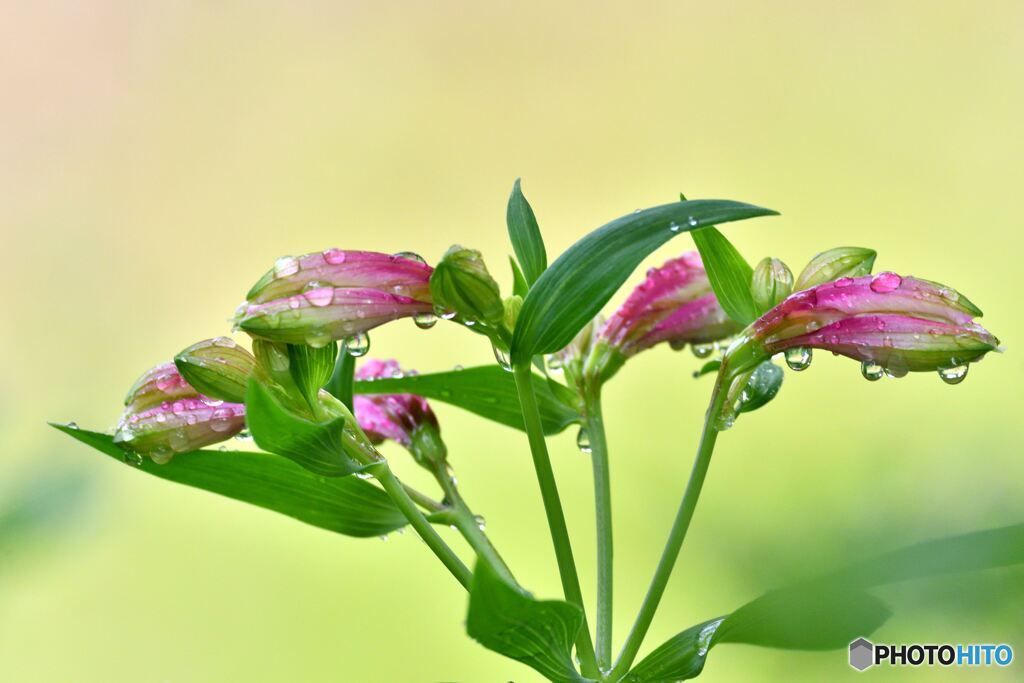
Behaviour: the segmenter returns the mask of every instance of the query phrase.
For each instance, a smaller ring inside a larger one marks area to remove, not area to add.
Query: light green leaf
[[[504,581],[487,562],[481,561],[476,565],[471,586],[466,632],[486,648],[525,663],[554,683],[583,683],[587,681],[577,673],[572,660],[572,649],[575,636],[583,621],[583,615],[579,608],[566,602],[554,600],[539,601],[521,589]]]
[[[355,382],[354,389],[357,394],[384,394],[409,393],[449,403],[496,422],[522,430],[524,429],[518,396],[512,374],[495,365],[489,365],[437,373],[359,381]],[[545,378],[533,374],[532,379],[541,415],[542,424],[545,434],[555,434],[581,419],[578,413],[565,405],[554,395]]]
[[[520,179],[516,179],[508,202],[506,215],[508,232],[513,248],[522,267],[522,273],[528,286],[532,286],[547,266],[547,259],[545,247],[533,210],[521,190]]]
[[[348,353],[343,346],[336,359],[334,370],[325,388],[330,393],[345,405],[351,413],[353,409],[353,390],[355,362],[355,357]]]
[[[266,453],[233,451],[203,450],[176,455],[168,464],[156,464],[147,458],[138,466],[139,470],[163,479],[208,491],[274,511],[327,530],[355,537],[375,537],[403,527],[407,522],[385,493],[371,483],[355,477],[335,478],[320,477],[279,456]],[[120,462],[124,457],[124,451],[114,444],[110,435],[53,424],[55,428]]]
[[[289,357],[289,370],[292,378],[302,393],[310,407],[314,409],[317,402],[319,390],[325,386],[331,377],[334,369],[336,357],[338,353],[337,343],[333,341],[322,347],[316,348],[302,344],[287,344],[287,350]]]
[[[693,238],[699,252],[715,294],[724,311],[734,320],[746,326],[758,317],[758,310],[754,302],[750,289],[753,269],[726,238],[714,226],[694,231]]]
[[[703,669],[712,636],[721,619],[703,622],[681,632],[667,641],[652,652],[633,668],[624,679],[625,683],[672,683],[693,678],[699,675]]]
[[[692,200],[663,205],[624,216],[588,234],[563,253],[536,281],[525,300],[516,325],[511,346],[512,360],[517,364],[528,362],[533,355],[551,353],[562,349],[596,315],[644,258],[673,237],[698,227],[777,213],[768,209],[726,200]]]

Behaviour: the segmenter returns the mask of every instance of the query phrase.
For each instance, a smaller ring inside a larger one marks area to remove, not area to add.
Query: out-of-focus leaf
[[[700,254],[714,292],[724,311],[734,320],[746,326],[758,317],[758,310],[754,302],[750,289],[753,269],[721,232],[712,226],[694,231],[693,238]]]
[[[17,547],[21,541],[40,535],[59,530],[61,526],[77,519],[90,490],[90,480],[82,471],[59,469],[55,471],[46,470],[31,479],[17,485],[12,489],[5,487],[4,496],[0,498],[0,557],[13,547]],[[73,429],[64,425],[62,429]]]
[[[314,473],[332,477],[348,475],[363,469],[363,465],[348,456],[344,448],[344,433],[346,417],[338,415],[326,415],[322,421],[313,421],[290,410],[279,398],[271,386],[254,377],[250,381],[246,399],[246,416],[248,427],[257,445],[270,452],[286,457]]]
[[[698,370],[693,372],[693,376],[695,379],[707,374],[717,372],[721,366],[721,360],[714,360],[708,361]]]
[[[516,179],[508,202],[506,217],[509,236],[517,258],[522,267],[522,273],[528,286],[532,286],[547,266],[547,259],[545,247],[533,210],[521,190],[520,179]]]
[[[517,364],[528,362],[533,355],[552,353],[566,346],[586,323],[596,315],[644,258],[673,237],[699,227],[777,213],[768,209],[726,200],[691,200],[655,207],[624,216],[586,235],[567,250],[537,279],[525,300],[516,325],[511,346],[512,361]],[[749,277],[744,286],[749,297]]]
[[[449,403],[496,422],[522,430],[524,429],[513,374],[493,365],[437,373],[359,381],[355,382],[354,389],[357,394],[386,394],[409,393]],[[579,414],[564,404],[554,395],[545,378],[533,375],[532,380],[540,411],[544,434],[555,434],[581,419]]]
[[[203,450],[176,455],[168,464],[157,464],[146,458],[137,469],[160,478],[212,492],[286,515],[320,528],[350,536],[371,537],[382,535],[407,525],[404,516],[381,489],[356,477],[328,478],[315,475],[284,458],[266,453],[235,451]],[[124,460],[124,451],[114,444],[110,435],[53,424],[55,428],[120,462]]]
[[[470,590],[469,608],[466,625],[468,634],[488,649],[524,663],[541,673],[547,680],[559,683],[586,683],[577,672],[572,662],[572,649],[575,636],[581,626],[583,617],[579,608],[566,602],[554,600],[540,601],[521,589],[504,581],[487,562],[481,561],[476,565]]]

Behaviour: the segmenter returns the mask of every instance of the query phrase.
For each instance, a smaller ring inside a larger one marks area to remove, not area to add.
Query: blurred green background
[[[1024,146],[1024,5],[1018,2],[701,3],[229,2],[5,2],[0,10],[0,219],[6,330],[0,337],[0,506],[48,475],[80,477],[89,491],[64,524],[47,524],[0,555],[0,679],[7,681],[533,681],[533,671],[482,649],[463,634],[465,594],[411,533],[385,541],[345,539],[236,502],[160,481],[115,464],[45,426],[48,418],[104,429],[116,421],[124,391],[142,371],[198,339],[225,333],[235,304],[276,257],[330,247],[419,252],[432,262],[454,241],[481,249],[508,290],[504,205],[514,179],[521,175],[553,256],[607,219],[678,196],[731,198],[771,206],[784,215],[727,226],[727,233],[750,260],[777,255],[797,270],[818,250],[847,243],[878,249],[877,267],[948,282],[979,304],[1009,351],[973,367],[965,383],[951,388],[931,374],[869,384],[852,361],[819,354],[809,372],[788,375],[779,399],[723,435],[690,537],[644,650],[701,619],[722,614],[793,576],[917,540],[1022,521],[1021,322],[1019,187]],[[690,467],[710,382],[690,379],[699,360],[663,347],[638,357],[607,389],[617,541],[616,641],[623,640],[655,564]],[[439,404],[438,411],[463,490],[525,585],[546,598],[561,593],[524,435]],[[932,581],[893,596],[896,615],[877,635],[881,641],[1010,642],[1024,656],[1021,601]],[[844,652],[807,654],[722,645],[710,656],[703,681],[852,680]],[[425,332],[403,321],[372,333],[372,353],[427,371],[491,361],[488,346],[449,324]],[[573,431],[550,441],[587,594],[592,596],[594,552],[589,462],[575,450]],[[876,680],[1012,679],[1022,664],[1005,671],[871,671]],[[651,266],[692,247],[683,236],[652,257]],[[978,588],[1016,582],[998,571],[976,579]],[[401,473],[420,480],[402,453],[390,451]]]

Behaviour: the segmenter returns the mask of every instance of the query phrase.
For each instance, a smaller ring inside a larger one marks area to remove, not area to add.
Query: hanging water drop
[[[134,467],[141,467],[143,463],[143,457],[140,453],[130,450],[126,450],[123,457],[123,461],[127,464]]]
[[[578,432],[576,441],[578,449],[583,453],[588,454],[592,452],[592,446],[589,434],[585,427],[581,427]]]
[[[369,351],[370,345],[369,335],[364,332],[360,332],[346,339],[344,343],[345,350],[350,356],[358,358],[364,356]]]
[[[784,352],[785,361],[790,369],[796,371],[802,371],[808,368],[812,359],[812,350],[807,347],[793,347]]]
[[[166,446],[160,446],[151,451],[149,455],[155,464],[167,464],[172,458],[175,452],[175,451]]]
[[[884,368],[879,364],[870,360],[866,360],[861,363],[861,373],[863,377],[869,381],[877,381],[884,375]]]
[[[896,290],[902,283],[902,278],[898,274],[888,271],[877,274],[873,277],[869,286],[872,291],[878,293],[887,293]]]
[[[387,534],[384,534],[379,537],[381,541],[386,542],[387,542],[389,538]]]
[[[707,343],[705,344],[695,343],[691,345],[691,350],[694,356],[700,359],[708,358],[715,350],[715,346],[714,343]]]
[[[945,368],[939,368],[938,373],[943,382],[950,385],[954,385],[958,384],[964,380],[968,371],[968,364],[963,364]]]
[[[430,329],[437,323],[437,316],[432,313],[429,312],[425,313],[418,313],[413,316],[413,320],[416,326],[422,329]]]
[[[509,357],[506,351],[496,344],[492,344],[492,348],[494,355],[496,361],[501,368],[507,372],[511,372],[512,368]]]

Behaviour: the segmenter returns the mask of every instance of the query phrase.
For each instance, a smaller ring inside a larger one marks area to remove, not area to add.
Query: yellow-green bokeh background
[[[725,612],[794,574],[825,566],[842,554],[888,549],[913,540],[1022,521],[1020,217],[1024,61],[1024,6],[1017,2],[286,3],[226,2],[5,2],[0,10],[0,220],[5,328],[0,340],[0,495],[7,496],[41,470],[84,469],[94,494],[73,523],[0,563],[0,679],[7,681],[533,681],[533,671],[487,652],[463,635],[464,594],[411,533],[383,542],[336,537],[264,511],[140,475],[98,456],[44,426],[48,418],[104,429],[115,422],[123,392],[140,372],[195,340],[227,332],[229,315],[248,287],[278,255],[332,247],[418,252],[433,261],[454,241],[481,249],[507,288],[504,204],[514,178],[522,175],[552,255],[606,220],[677,196],[734,198],[774,207],[784,215],[728,226],[728,233],[750,260],[774,254],[798,269],[817,250],[846,243],[877,248],[880,267],[947,282],[979,304],[1009,352],[987,359],[954,389],[930,374],[868,384],[851,361],[821,355],[808,373],[788,375],[779,399],[723,436],[682,560],[648,640],[650,647],[696,621]],[[617,540],[616,638],[620,643],[647,584],[690,466],[709,383],[690,379],[697,360],[662,348],[635,359],[607,389]],[[541,596],[558,597],[560,589],[524,436],[445,406],[437,406],[462,486],[523,582]],[[976,602],[957,590],[934,587],[903,606],[878,635],[890,640],[1011,642],[1024,657],[1021,602]],[[705,681],[846,680],[845,653],[786,653],[725,645],[710,656]],[[490,361],[490,349],[452,325],[423,332],[406,320],[373,333],[373,355],[395,356],[424,372]],[[567,433],[550,442],[588,596],[593,592],[590,468]],[[875,672],[876,680],[1011,679],[1015,672]],[[692,246],[684,236],[649,259],[653,265]]]

